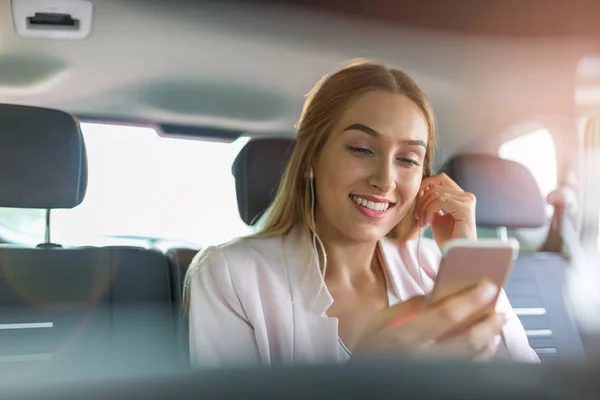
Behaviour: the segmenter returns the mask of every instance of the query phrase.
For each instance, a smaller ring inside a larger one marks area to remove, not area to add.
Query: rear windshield
[[[144,245],[158,238],[175,244],[199,247],[218,243],[250,233],[251,229],[243,223],[238,213],[234,179],[231,170],[232,161],[247,141],[245,137],[232,143],[224,143],[159,137],[154,128],[82,123],[82,129],[87,148],[89,177],[87,193],[82,205],[70,210],[53,210],[51,222],[52,242],[73,245],[96,245],[113,244]],[[33,210],[0,208],[0,236],[11,241],[33,244],[43,242],[45,218],[43,210]]]

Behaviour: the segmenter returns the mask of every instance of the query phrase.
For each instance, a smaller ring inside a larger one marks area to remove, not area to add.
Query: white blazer
[[[197,268],[191,277],[190,288],[189,331],[190,356],[192,365],[198,367],[240,364],[341,363],[338,336],[338,319],[325,314],[334,301],[324,283],[315,257],[310,259],[311,240],[297,229],[286,236],[262,239],[244,238],[223,245],[208,247],[195,257],[190,268]],[[416,240],[401,244],[383,238],[379,244],[389,282],[387,287],[399,301],[430,292],[442,254],[432,239],[421,239],[420,254],[422,273],[420,277],[416,248]],[[539,363],[539,358],[530,346],[524,329],[502,290],[497,307],[498,311],[504,312],[508,320],[503,331],[504,341],[499,352],[514,361]]]

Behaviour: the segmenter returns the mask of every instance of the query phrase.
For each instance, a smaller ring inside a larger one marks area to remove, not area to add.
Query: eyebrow
[[[378,138],[382,135],[375,130],[363,124],[353,124],[344,129],[344,131],[355,130],[361,131],[373,137]],[[418,140],[403,140],[402,142],[406,144],[416,146],[420,146],[427,149],[426,143],[422,140],[416,139]]]

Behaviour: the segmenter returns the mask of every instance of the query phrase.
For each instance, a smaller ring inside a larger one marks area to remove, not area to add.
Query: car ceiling
[[[260,2],[161,0],[94,1],[94,17],[92,35],[85,40],[43,40],[18,37],[12,28],[10,1],[0,1],[0,101],[59,108],[81,115],[89,115],[107,119],[239,130],[255,135],[291,135],[302,105],[304,95],[321,76],[350,58],[359,57],[375,58],[407,71],[420,82],[431,99],[437,114],[439,132],[444,156],[486,142],[489,137],[498,133],[515,134],[516,124],[575,118],[576,108],[574,102],[577,66],[582,57],[597,52],[599,42],[591,25],[586,22],[578,32],[570,23],[552,30],[538,24],[539,29],[522,30],[522,21],[535,15],[531,12],[514,20],[515,31],[494,29],[494,23],[480,24],[439,23],[437,29],[434,21],[479,21],[472,8],[461,8],[461,1],[452,2],[456,7],[431,8],[432,1],[424,1],[422,9],[413,1],[403,21],[390,18],[402,14],[397,8],[389,13],[381,12],[380,0],[371,0],[370,4],[379,11],[367,13],[368,19],[357,18],[366,2],[358,1],[348,10],[338,1],[294,1],[294,8]],[[501,14],[504,26],[510,21],[506,14]],[[486,12],[488,21],[497,21]]]

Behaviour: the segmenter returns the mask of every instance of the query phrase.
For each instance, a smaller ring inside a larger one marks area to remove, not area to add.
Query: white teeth
[[[360,205],[373,211],[380,212],[386,211],[390,206],[390,203],[377,202],[369,201],[365,199],[353,195],[351,197],[353,201]]]

